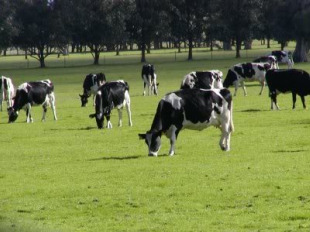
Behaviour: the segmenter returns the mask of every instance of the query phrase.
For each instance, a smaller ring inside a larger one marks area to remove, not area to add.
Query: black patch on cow
[[[196,72],[195,88],[197,88],[210,89],[213,81],[212,77],[212,73],[210,72]]]
[[[7,90],[8,88],[8,86],[7,79],[4,79],[3,81],[4,89]],[[1,90],[1,86],[0,88]]]
[[[252,63],[244,63],[246,64],[242,64],[243,74],[244,75],[240,75],[244,78],[250,78],[255,75],[255,69],[254,71]]]
[[[146,76],[151,75],[153,79],[154,77],[155,69],[154,65],[150,64],[144,64],[142,68],[142,74],[141,72],[142,78],[143,80],[143,76],[146,75]]]

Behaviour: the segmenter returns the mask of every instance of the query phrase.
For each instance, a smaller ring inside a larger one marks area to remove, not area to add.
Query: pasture
[[[142,96],[143,86],[140,74],[142,65],[131,57],[126,57],[131,62],[105,64],[99,66],[49,67],[45,69],[32,68],[26,69],[5,68],[2,62],[1,75],[11,76],[16,86],[25,81],[50,78],[54,83],[58,121],[54,123],[50,107],[48,111],[46,122],[41,122],[42,107],[33,108],[34,123],[26,124],[25,112],[21,111],[16,122],[9,125],[6,111],[0,113],[0,231],[180,231],[310,231],[310,145],[309,141],[310,111],[302,109],[302,105],[298,97],[296,109],[292,110],[291,94],[278,96],[281,111],[271,111],[267,86],[262,96],[258,95],[260,88],[259,83],[246,83],[248,96],[244,98],[242,89],[238,89],[238,95],[233,98],[235,131],[231,136],[231,152],[222,152],[218,146],[220,131],[214,127],[201,131],[182,130],[176,144],[176,155],[168,157],[169,141],[163,136],[159,157],[148,157],[146,144],[138,139],[138,133],[144,133],[150,128],[158,102],[167,92],[179,89],[183,75],[194,70],[221,69],[225,78],[228,68],[233,64],[251,59],[224,58],[211,60],[199,59],[189,62],[183,60],[172,62],[162,54],[154,54],[146,57],[156,65],[159,85],[159,96]],[[98,130],[94,119],[89,119],[88,115],[94,112],[91,98],[86,108],[81,108],[78,94],[82,92],[82,81],[89,72],[104,72],[108,80],[125,79],[130,86],[133,127],[127,127],[127,113],[123,112],[123,127],[117,127],[117,111],[113,111],[111,119],[113,129]],[[310,64],[295,64],[295,68],[301,68],[310,72]],[[310,99],[306,96],[306,102],[310,108]]]

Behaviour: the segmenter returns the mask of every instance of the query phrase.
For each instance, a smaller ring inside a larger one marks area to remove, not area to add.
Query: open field
[[[138,133],[146,132],[150,127],[158,102],[165,93],[178,89],[182,78],[188,72],[195,70],[220,69],[226,74],[229,67],[238,62],[249,60],[245,57],[239,60],[224,57],[214,51],[215,59],[198,59],[194,61],[169,61],[165,54],[152,54],[148,59],[155,64],[160,85],[159,96],[142,97],[141,64],[131,57],[124,64],[113,63],[97,66],[49,67],[45,69],[29,68],[5,68],[17,64],[12,56],[10,61],[4,61],[0,58],[1,75],[11,76],[16,86],[25,81],[50,78],[54,83],[58,121],[54,122],[50,108],[45,123],[40,122],[42,111],[41,107],[33,108],[34,124],[25,124],[25,113],[21,111],[16,123],[8,124],[7,112],[0,112],[0,231],[32,231],[125,231],[310,231],[310,145],[309,141],[310,111],[303,110],[299,97],[296,110],[291,110],[292,102],[290,94],[278,96],[281,111],[271,111],[267,87],[262,96],[258,95],[260,88],[258,83],[246,83],[248,96],[244,97],[241,88],[234,100],[234,119],[235,131],[232,135],[230,152],[222,152],[218,146],[220,131],[213,127],[200,132],[185,130],[180,133],[176,146],[176,156],[168,157],[169,141],[163,137],[159,157],[148,157],[146,145],[138,139]],[[81,108],[78,95],[82,90],[82,83],[86,73],[103,71],[109,80],[124,79],[129,83],[132,105],[133,127],[127,127],[127,116],[124,111],[122,128],[117,127],[117,111],[112,114],[113,129],[97,130],[95,121],[88,118],[89,114],[94,112],[91,99],[87,108]],[[310,72],[310,64],[294,65]],[[309,107],[310,100],[306,97]]]

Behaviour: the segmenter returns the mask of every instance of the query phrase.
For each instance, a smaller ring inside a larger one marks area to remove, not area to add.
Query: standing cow
[[[234,96],[236,96],[239,85],[240,83],[242,87],[244,92],[244,95],[247,96],[247,94],[246,89],[244,85],[244,81],[256,81],[260,82],[261,86],[260,95],[262,94],[265,84],[265,79],[266,71],[270,69],[271,67],[269,63],[243,63],[235,65],[229,69],[225,80],[224,81],[223,85],[226,89],[227,88],[232,85],[234,85],[235,89]]]
[[[276,56],[270,55],[266,56],[262,56],[258,58],[253,61],[255,63],[269,63],[271,66],[270,70],[271,69],[279,69],[278,62]]]
[[[96,91],[97,93],[98,88],[106,82],[106,79],[105,74],[101,73],[97,73],[99,74],[88,74],[85,78],[83,85],[83,92],[82,96],[81,94],[79,95],[81,99],[81,106],[84,107],[85,107],[88,102],[88,98],[92,95],[95,97]]]
[[[184,76],[184,77],[181,83],[181,89],[192,88],[196,88],[211,89],[216,88],[220,89],[223,88],[223,81],[222,83],[223,73],[219,70],[212,70],[208,71],[200,71],[194,72],[194,71]]]
[[[226,151],[230,151],[230,137],[233,130],[232,109],[232,98],[229,89],[215,89],[211,90],[194,88],[192,89],[184,89],[170,93],[163,97],[159,103],[157,109],[151,128],[146,134],[139,134],[139,139],[144,139],[148,147],[148,156],[157,156],[159,150],[161,145],[161,137],[164,133],[170,140],[170,146],[169,155],[172,156],[175,152],[175,143],[179,132],[184,129],[202,130],[210,126],[219,127],[222,133],[219,144],[222,150]]]
[[[14,86],[12,82],[11,78],[3,76],[2,75],[0,82],[0,105],[1,111],[3,111],[2,107],[2,103],[3,101],[7,101],[7,108],[12,107],[13,103],[13,98],[15,94],[15,91]]]
[[[150,95],[154,93],[156,96],[158,93],[158,89],[157,76],[155,72],[155,68],[154,65],[150,64],[144,64],[142,68],[142,74],[141,72],[142,79],[144,83],[144,88],[143,95],[144,97],[146,93],[145,89],[148,88],[148,95]]]
[[[293,57],[292,58],[292,53],[289,51],[272,51],[271,54],[272,55],[276,57],[278,62],[281,63],[285,63],[287,64],[289,69],[292,68],[293,68],[294,64]]]
[[[27,82],[20,85],[17,89],[16,94],[14,99],[14,103],[12,107],[8,108],[9,119],[9,123],[14,122],[17,118],[20,110],[23,108],[26,110],[26,118],[27,116],[26,123],[33,122],[31,114],[31,109],[33,105],[42,105],[43,111],[42,121],[45,121],[45,117],[48,106],[51,106],[54,116],[54,120],[57,120],[55,105],[54,87],[53,83],[49,80],[43,80],[41,81],[31,82]]]
[[[121,80],[117,80],[119,81],[108,82],[104,85],[100,86],[95,97],[95,113],[88,116],[91,118],[95,117],[98,129],[102,129],[104,125],[104,116],[107,120],[107,128],[112,128],[112,124],[110,121],[110,115],[113,108],[117,108],[119,116],[119,121],[118,126],[122,126],[122,109],[126,106],[129,122],[129,126],[132,126],[131,112],[130,107],[130,101],[129,88],[128,83]]]
[[[310,76],[306,71],[297,69],[281,69],[277,70],[269,70],[266,75],[266,79],[270,94],[271,100],[271,109],[279,109],[277,102],[277,94],[282,93],[292,92],[293,106],[293,110],[295,107],[296,99],[296,95],[300,96],[304,108],[306,108],[305,100],[305,96],[310,94]]]

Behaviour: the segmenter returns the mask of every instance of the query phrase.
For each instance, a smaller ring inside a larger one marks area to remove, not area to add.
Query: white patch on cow
[[[174,109],[180,110],[181,108],[181,102],[182,98],[178,97],[175,93],[172,93],[167,95],[162,99],[165,101],[171,104]]]

